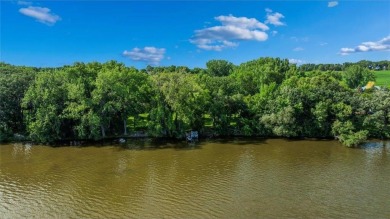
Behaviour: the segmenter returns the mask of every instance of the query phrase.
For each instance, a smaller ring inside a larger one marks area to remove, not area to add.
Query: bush
[[[354,147],[359,145],[367,140],[368,131],[364,130],[356,132],[351,132],[348,134],[341,134],[339,137],[339,141],[343,144],[348,147]]]

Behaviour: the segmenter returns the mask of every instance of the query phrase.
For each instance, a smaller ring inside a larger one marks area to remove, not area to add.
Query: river
[[[135,143],[129,142],[125,145],[88,146],[84,147],[54,147],[23,144],[12,144],[0,145],[0,218],[175,218],[390,218],[390,142],[382,141],[369,143],[357,149],[345,148],[335,141],[319,141],[270,139],[238,140],[204,141],[194,145],[171,143],[153,144],[149,142]]]

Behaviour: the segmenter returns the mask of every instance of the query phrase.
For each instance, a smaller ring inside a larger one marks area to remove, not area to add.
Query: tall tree
[[[147,86],[149,86],[147,75],[139,72],[134,68],[127,68],[122,64],[114,62],[110,62],[103,65],[103,69],[99,73],[96,80],[96,89],[93,93],[93,99],[99,107],[102,119],[109,123],[118,123],[115,119],[121,119],[123,126],[123,134],[127,136],[127,120],[130,115],[135,117],[146,110],[145,106],[148,101],[148,90]],[[102,124],[102,134],[104,129],[108,124]]]
[[[297,71],[296,66],[289,63],[290,62],[286,59],[283,60],[278,58],[262,58],[244,63],[243,63],[236,68],[235,69],[232,75],[239,83],[242,89],[244,95],[253,95],[259,92],[262,86],[271,84],[272,83],[281,84],[284,79],[294,75],[298,72]]]
[[[197,75],[178,73],[175,72],[171,73],[163,73],[153,76],[152,80],[156,89],[155,92],[156,98],[154,98],[155,104],[154,110],[151,111],[151,118],[153,118],[151,128],[156,127],[153,132],[157,135],[161,135],[162,132],[171,137],[182,137],[186,129],[200,129],[203,124],[202,114],[205,112],[204,107],[206,104],[209,97],[208,92],[199,85],[196,80]],[[159,124],[152,124],[156,122]]]
[[[231,63],[225,60],[211,60],[206,63],[207,69],[207,73],[212,76],[227,76],[233,71],[234,65]]]
[[[0,63],[0,142],[9,139],[14,133],[25,134],[26,129],[25,129],[24,119],[21,104],[24,94],[30,85],[32,83],[36,73],[36,69],[26,67],[22,67],[12,66],[4,63]]]
[[[237,82],[233,78],[229,77],[213,77],[208,75],[204,75],[199,78],[199,83],[203,85],[209,92],[210,98],[206,107],[207,111],[211,118],[213,123],[214,130],[219,134],[224,135],[233,134],[229,132],[230,126],[231,121],[233,116],[239,116],[245,108],[244,104],[243,96],[239,94],[239,87]]]
[[[65,103],[65,108],[62,115],[68,121],[67,125],[71,133],[67,133],[70,138],[90,139],[98,139],[101,137],[100,132],[101,116],[100,118],[98,110],[93,101],[92,96],[93,92],[96,88],[96,80],[98,73],[102,68],[102,64],[95,62],[86,64],[82,63],[76,63],[71,66],[67,66],[64,70],[66,74],[66,80],[64,82],[67,92],[67,99]]]
[[[27,129],[30,135],[31,139],[40,142],[51,142],[63,138],[67,127],[63,126],[64,122],[62,116],[62,112],[65,107],[64,104],[67,98],[67,92],[63,82],[66,81],[66,74],[62,71],[55,71],[53,72],[43,72],[38,74],[34,82],[27,91],[23,99],[22,105],[25,110],[25,120],[27,124]]]
[[[374,73],[366,68],[362,67],[358,65],[353,65],[348,67],[347,67],[344,73],[343,74],[343,78],[346,83],[350,88],[354,89],[360,86],[363,86],[367,84],[367,82],[371,81],[375,81],[375,77]]]

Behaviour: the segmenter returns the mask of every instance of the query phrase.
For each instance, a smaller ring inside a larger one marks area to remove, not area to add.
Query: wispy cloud
[[[272,36],[273,36],[277,35],[278,31],[272,31],[271,34],[272,32]]]
[[[23,5],[28,6],[32,5],[32,2],[24,1],[18,1],[17,4],[19,5]]]
[[[292,50],[294,51],[303,51],[305,49],[301,47],[297,47]]]
[[[270,9],[268,8],[264,10],[267,12],[266,19],[265,23],[268,24],[268,23],[276,26],[280,26],[287,25],[280,20],[285,17],[284,16],[284,15],[280,13],[276,12],[274,12]]]
[[[39,22],[43,23],[47,25],[53,25],[58,21],[62,19],[57,15],[50,12],[52,11],[48,8],[42,7],[38,7],[30,6],[28,7],[19,9],[19,12],[24,15],[34,18]]]
[[[374,42],[368,41],[370,42],[364,42],[354,48],[341,48],[340,50],[340,54],[343,55],[348,55],[352,53],[364,52],[375,51],[389,51],[390,49],[390,35],[378,41]]]
[[[325,46],[329,43],[325,42],[322,42],[318,45],[323,46]]]
[[[128,57],[133,60],[136,61],[140,61],[145,62],[148,64],[154,65],[158,65],[161,60],[165,58],[164,57],[166,50],[165,48],[147,47],[145,47],[141,49],[139,48],[134,48],[130,51],[125,50],[122,54],[124,55],[122,56]]]
[[[334,7],[338,5],[338,1],[332,1],[328,2],[328,7]]]
[[[299,37],[294,36],[290,37],[290,39],[296,42],[308,42],[309,41],[309,37]]]
[[[238,41],[243,40],[264,41],[268,39],[268,35],[264,32],[270,29],[269,27],[261,22],[254,18],[240,17],[236,17],[232,15],[226,16],[219,16],[214,18],[222,24],[219,26],[215,26],[202,29],[198,30],[195,30],[195,35],[189,41],[201,49],[208,50],[220,51],[224,49],[238,46]]]

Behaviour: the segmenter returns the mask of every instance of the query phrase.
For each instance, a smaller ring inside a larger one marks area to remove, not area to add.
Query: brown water
[[[197,145],[183,148],[183,145],[167,144],[154,148],[136,145],[131,143],[127,146],[81,147],[62,147],[34,146],[18,144],[0,145],[0,218],[180,218],[390,218],[390,142],[376,142],[359,149],[348,149],[333,141],[233,140],[222,142],[204,142]]]

